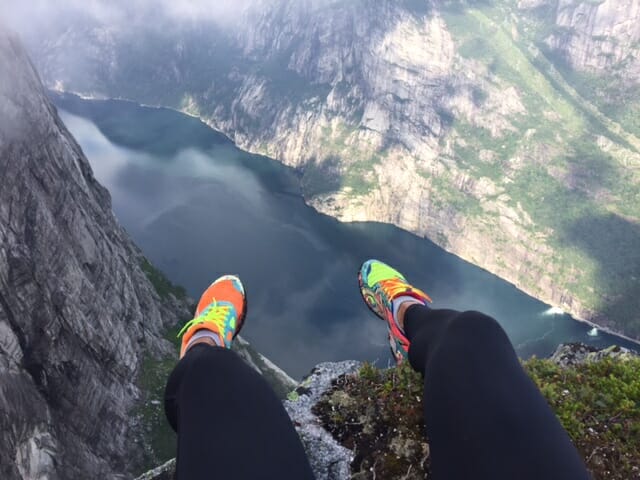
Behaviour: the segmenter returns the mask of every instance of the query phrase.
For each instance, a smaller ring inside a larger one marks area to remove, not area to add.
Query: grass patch
[[[315,408],[315,412],[338,441],[355,452],[352,468],[353,478],[392,478],[421,479],[430,478],[428,449],[423,420],[422,405],[423,379],[406,364],[398,368],[381,370],[366,364],[358,375],[341,377]],[[636,478],[640,463],[640,359],[623,360],[607,359],[563,369],[548,360],[533,359],[523,363],[525,369],[539,387],[586,462],[595,480],[625,480]]]
[[[595,479],[625,480],[637,477],[640,466],[640,358],[623,361],[607,359],[564,369],[547,360],[532,359],[525,364],[526,370],[539,387],[586,462]]]
[[[183,300],[187,298],[187,294],[185,289],[170,282],[164,274],[150,263],[146,258],[142,258],[140,265],[142,269],[158,294],[163,299],[167,299],[172,295],[178,299]]]
[[[165,333],[164,337],[175,346],[175,354],[159,359],[148,353],[144,356],[138,379],[138,386],[143,393],[143,400],[137,413],[142,420],[147,441],[147,449],[145,453],[145,462],[141,472],[149,470],[175,457],[177,446],[177,438],[166,419],[164,411],[164,389],[169,376],[178,361],[177,355],[180,342],[177,337],[180,327],[176,326]]]
[[[623,71],[610,70],[605,74],[598,74],[574,70],[562,55],[550,49],[545,45],[541,43],[541,50],[548,61],[555,67],[562,77],[582,97],[592,103],[603,114],[622,125],[624,129],[639,137],[640,135],[640,100],[640,85],[634,82],[630,82]]]
[[[320,195],[338,191],[342,184],[341,176],[339,171],[340,161],[337,157],[332,156],[319,163],[315,159],[307,162],[301,171],[301,178],[300,180],[302,192],[307,199]]]
[[[578,219],[586,214],[599,210],[584,193],[569,189],[555,178],[550,175],[544,167],[534,165],[519,171],[515,177],[513,182],[509,185],[508,192],[514,202],[519,202],[522,206],[532,217],[535,224],[542,228],[546,226],[553,228],[560,228]]]
[[[459,189],[452,180],[447,172],[439,176],[430,176],[423,173],[422,175],[430,180],[432,189],[438,195],[434,195],[431,201],[444,207],[452,209],[457,212],[463,213],[467,216],[479,216],[483,214],[483,210],[478,199],[470,194]]]
[[[372,179],[367,179],[361,169],[359,168],[355,170],[350,170],[345,176],[343,185],[349,188],[351,196],[364,196],[371,192],[375,185]]]
[[[459,46],[459,52],[461,56],[482,61],[488,65],[491,72],[506,82],[516,85],[523,94],[530,97],[529,102],[537,105],[536,111],[527,112],[533,115],[538,114],[547,109],[551,109],[561,116],[564,129],[570,132],[580,131],[584,126],[582,117],[567,100],[530,61],[528,57],[499,24],[493,22],[483,9],[457,7],[446,9],[443,15]]]
[[[456,160],[463,168],[471,170],[477,177],[487,177],[498,182],[505,178],[505,166],[518,150],[522,135],[518,132],[509,131],[498,137],[493,137],[488,129],[473,126],[462,120],[456,119],[453,124],[456,133],[464,142],[464,146],[457,142],[455,149]],[[493,152],[495,159],[482,161],[479,155],[481,150],[488,150]]]

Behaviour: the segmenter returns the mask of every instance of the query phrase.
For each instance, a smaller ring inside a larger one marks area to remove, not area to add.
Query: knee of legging
[[[462,334],[473,342],[483,339],[502,339],[507,338],[506,334],[500,324],[493,318],[487,315],[477,311],[466,311],[461,313],[450,321],[448,328],[449,332],[458,334]]]

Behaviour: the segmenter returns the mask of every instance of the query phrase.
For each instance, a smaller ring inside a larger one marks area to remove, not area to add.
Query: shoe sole
[[[374,291],[369,288],[369,287],[364,285],[362,277],[362,267],[358,272],[358,276],[359,288],[361,296],[364,302],[368,309],[372,312],[379,318],[388,324],[388,320],[384,317],[382,313],[373,308],[367,300],[367,294],[374,298],[377,304],[380,303],[376,297]]]
[[[391,354],[398,366],[404,359],[404,354],[400,352],[401,347],[398,340],[394,337],[388,320],[380,313],[371,306],[367,300],[365,292],[371,292],[370,295],[376,299],[376,303],[380,303],[371,289],[364,285],[362,278],[362,266],[358,272],[359,290],[365,304],[370,311],[386,324],[388,333],[388,340]]]

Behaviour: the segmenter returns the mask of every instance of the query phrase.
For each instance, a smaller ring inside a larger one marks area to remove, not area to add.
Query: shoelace
[[[176,336],[179,338],[193,325],[204,323],[213,323],[218,328],[217,333],[223,336],[224,332],[225,322],[230,307],[226,305],[219,306],[216,299],[214,298],[212,303],[197,317],[186,323]]]
[[[425,293],[420,290],[413,287],[408,284],[404,281],[396,278],[391,279],[379,281],[378,284],[385,294],[387,298],[391,301],[396,297],[401,294],[411,292],[419,295],[424,297],[430,302],[432,302],[431,298]]]

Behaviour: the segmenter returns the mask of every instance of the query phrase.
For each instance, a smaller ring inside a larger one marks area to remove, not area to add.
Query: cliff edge
[[[424,439],[425,430],[421,402],[423,386],[422,378],[407,366],[382,370],[357,361],[319,364],[290,395],[285,405],[301,437],[317,480],[378,479],[422,480],[431,478],[429,445]],[[586,463],[595,480],[628,480],[640,478],[640,441],[638,437],[640,417],[637,407],[640,397],[640,356],[619,346],[600,350],[581,344],[561,345],[550,359],[534,359],[523,362],[524,368],[537,384],[565,427]],[[173,478],[175,464],[174,460],[142,476],[136,480],[168,480]]]
[[[163,335],[164,330],[189,314],[184,301],[169,292],[161,298],[149,278],[150,266],[112,215],[110,194],[96,181],[85,157],[48,100],[36,72],[18,40],[0,26],[0,228],[0,432],[0,476],[4,479],[32,479],[117,478],[132,473],[142,462],[145,441],[142,428],[130,414],[142,395],[136,381],[145,351],[154,357],[174,351]]]

